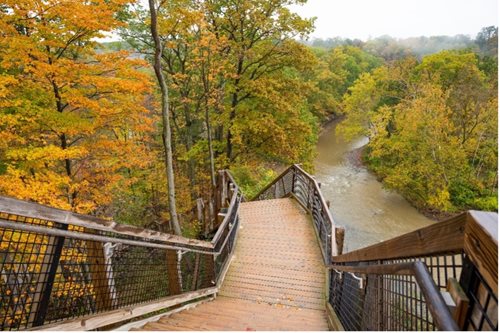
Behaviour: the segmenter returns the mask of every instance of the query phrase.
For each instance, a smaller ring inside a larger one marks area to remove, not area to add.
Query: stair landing
[[[201,304],[193,308],[161,318],[156,322],[146,324],[141,330],[228,330],[237,331],[260,330],[306,330],[311,331],[328,330],[325,308],[325,270],[320,251],[309,216],[294,199],[286,198],[240,203],[240,228],[233,257],[222,286],[215,300]]]

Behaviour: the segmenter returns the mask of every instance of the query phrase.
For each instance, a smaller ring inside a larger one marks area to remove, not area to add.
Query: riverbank
[[[374,171],[366,161],[364,157],[366,153],[367,144],[353,149],[346,152],[345,157],[346,160],[353,168],[358,169],[364,168],[380,182],[383,184],[381,177]],[[396,191],[392,190],[405,198],[405,200],[422,214],[433,221],[439,221],[456,215],[456,213],[452,213],[417,207],[413,201]],[[334,128],[346,118],[342,115],[339,116],[333,115],[322,124],[319,133],[320,138]]]
[[[382,183],[384,182],[379,175],[374,171],[366,161],[365,157],[366,151],[367,145],[354,149],[348,152],[346,158],[353,167],[358,168],[365,168],[372,174]],[[430,209],[422,208],[416,206],[414,202],[400,193],[396,191],[399,195],[403,196],[406,200],[422,214],[428,218],[434,221],[440,221],[451,217],[458,214],[457,213],[453,213]]]

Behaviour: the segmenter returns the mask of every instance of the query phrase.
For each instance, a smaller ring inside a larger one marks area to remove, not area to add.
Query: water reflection
[[[379,181],[362,166],[356,166],[352,159],[348,157],[350,152],[366,144],[368,140],[364,137],[348,142],[336,133],[336,125],[331,125],[322,135],[317,146],[318,155],[315,161],[315,177],[322,184],[321,188],[326,200],[331,201],[330,209],[336,224],[345,226],[346,230],[344,252],[350,251],[391,238],[433,223],[430,219],[421,214],[402,197],[396,193],[384,189]]]

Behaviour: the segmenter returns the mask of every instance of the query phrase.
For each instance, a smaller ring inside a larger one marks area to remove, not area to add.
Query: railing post
[[[382,331],[385,329],[384,324],[384,297],[383,293],[384,291],[383,280],[383,276],[379,275],[376,280],[377,284],[377,309],[378,307],[377,316],[377,329],[378,331]],[[378,264],[382,264],[382,260],[378,260]],[[338,250],[341,252],[342,249]]]
[[[91,275],[92,282],[94,286],[96,294],[96,311],[102,311],[111,310],[113,303],[113,297],[111,288],[112,284],[110,283],[112,276],[108,276],[107,270],[105,250],[101,242],[91,241],[86,242]],[[89,229],[85,231],[91,234],[93,230]]]
[[[181,278],[179,273],[178,264],[178,256],[176,250],[166,250],[167,270],[168,279],[169,285],[169,295],[177,295],[182,293]]]
[[[36,295],[39,295],[39,301],[34,299],[29,320],[33,319],[33,326],[40,326],[44,324],[47,313],[49,307],[50,299],[57,270],[65,241],[64,237],[57,236],[55,237],[49,237],[46,254],[45,254],[39,277],[37,284],[37,291]],[[68,230],[68,225],[64,224],[60,229],[64,230]]]
[[[206,279],[210,282],[209,285],[214,287],[217,283],[217,277],[215,259],[216,261],[216,256],[212,254],[205,254],[206,268],[207,275]]]
[[[332,240],[336,242],[337,252],[336,256],[337,255],[341,255],[343,253],[343,249],[345,233],[345,228],[341,226],[335,226],[334,229],[334,240]]]

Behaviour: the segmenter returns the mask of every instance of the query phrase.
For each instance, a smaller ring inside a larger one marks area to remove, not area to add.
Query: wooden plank
[[[465,230],[465,237],[464,248],[465,252],[476,267],[481,275],[497,297],[498,293],[498,215],[494,213],[472,211],[467,214],[467,222]]]
[[[178,307],[168,312],[158,315],[129,323],[112,330],[115,331],[128,331],[143,327],[145,325],[153,322],[157,322],[161,318],[163,318],[179,312],[193,308],[201,304],[212,301],[216,298],[214,297],[209,297],[209,298],[194,302],[186,304],[180,307]]]
[[[274,286],[270,286],[263,284],[258,285],[242,283],[234,283],[228,281],[220,292],[222,294],[226,291],[230,291],[232,290],[244,293],[249,293],[257,295],[264,295],[266,294],[286,299],[305,299],[313,301],[318,300],[323,301],[323,295],[322,290],[306,290],[287,288],[277,288]]]
[[[236,310],[232,308],[227,309],[223,308],[219,311],[205,307],[204,307],[193,311],[187,311],[179,315],[176,319],[184,318],[189,319],[193,322],[203,322],[207,324],[215,317],[221,325],[228,322],[237,322],[249,324],[253,322],[268,323],[275,322],[279,322],[283,323],[285,320],[288,324],[299,325],[310,319],[318,319],[316,318],[291,316],[297,312],[297,310],[290,308],[278,308],[274,307],[262,308],[258,308],[253,311],[248,309]],[[214,324],[210,323],[210,327]]]
[[[197,299],[215,294],[218,289],[214,287],[199,290],[194,292],[185,293],[181,295],[171,296],[155,301],[127,307],[117,310],[110,311],[63,322],[46,325],[34,328],[31,330],[44,331],[75,331],[92,330],[128,319],[131,319],[145,314],[163,309]]]
[[[258,303],[250,301],[245,301],[223,297],[219,297],[213,302],[207,303],[200,307],[198,307],[188,312],[201,316],[210,317],[214,317],[220,314],[221,316],[225,315],[229,318],[233,318],[250,317],[265,320],[284,320],[292,322],[296,322],[321,319],[326,319],[326,314],[324,310],[301,309],[294,307],[288,307],[273,305],[269,305],[265,303]],[[181,312],[180,316],[184,315]]]
[[[285,276],[281,278],[276,278],[267,276],[263,276],[259,275],[251,276],[244,274],[239,275],[233,272],[233,274],[226,277],[225,281],[237,283],[243,282],[246,283],[260,284],[265,283],[270,286],[283,287],[287,286],[300,288],[302,287],[312,289],[322,288],[323,280],[300,280],[289,278]]]
[[[324,310],[325,306],[324,300],[316,299],[292,297],[283,297],[281,298],[271,293],[264,293],[256,294],[250,292],[246,293],[240,290],[233,290],[227,289],[219,294],[220,295],[237,299],[260,302],[263,303],[302,308],[321,310]]]
[[[326,308],[328,322],[330,330],[337,331],[345,331],[345,330],[340,320],[332,307],[328,302]]]
[[[259,265],[255,265],[253,270],[248,268],[243,268],[236,270],[231,270],[227,276],[233,276],[233,272],[234,272],[240,275],[242,274],[253,273],[261,275],[263,277],[278,278],[282,278],[286,279],[289,275],[295,276],[295,278],[303,280],[310,279],[316,282],[323,281],[324,279],[324,274],[319,274],[319,272],[309,272],[305,270],[301,269],[296,269],[288,267],[280,267]],[[238,264],[235,261],[234,264]]]
[[[420,229],[372,246],[333,257],[332,261],[338,263],[345,262],[368,261],[384,259],[389,259],[431,255],[441,253],[454,253],[462,250],[464,242],[464,235],[466,215],[467,214],[463,213],[454,217],[427,227]]]

